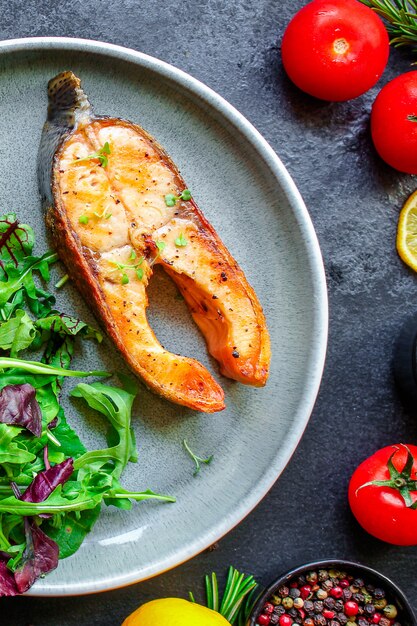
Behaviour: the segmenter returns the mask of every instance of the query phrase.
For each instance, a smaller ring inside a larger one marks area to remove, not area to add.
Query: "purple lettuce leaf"
[[[22,563],[15,572],[14,577],[18,593],[24,593],[30,588],[39,577],[51,571],[57,567],[59,556],[59,550],[58,545],[43,532],[36,524],[32,518],[25,518],[26,547],[24,551]]]
[[[6,561],[0,560],[0,597],[10,596],[14,596],[19,594],[14,575],[11,571],[7,566]]]
[[[36,392],[34,387],[27,383],[24,384],[8,385],[3,388],[0,393],[0,423],[4,423],[10,425],[16,425],[24,427],[37,437],[40,437],[42,433],[42,423],[41,410],[35,396]]]
[[[71,457],[62,462],[38,473],[22,495],[20,499],[27,502],[41,502],[47,499],[57,486],[66,482],[70,477],[74,470],[73,461]]]

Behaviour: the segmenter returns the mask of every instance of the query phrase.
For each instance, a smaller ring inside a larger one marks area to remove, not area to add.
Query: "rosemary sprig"
[[[387,29],[391,39],[391,44],[396,47],[409,46],[417,46],[417,0],[361,0],[361,2],[374,10],[379,15],[388,22]]]
[[[217,577],[215,573],[205,576],[206,600],[206,604],[208,608],[221,614],[230,624],[238,626],[245,626],[255,603],[259,596],[257,589],[258,585],[252,576],[247,576],[230,566],[225,587],[221,601],[220,600]],[[195,602],[194,595],[190,592],[190,601]]]

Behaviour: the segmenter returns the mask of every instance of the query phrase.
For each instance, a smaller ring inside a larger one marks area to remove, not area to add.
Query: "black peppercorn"
[[[300,597],[301,593],[299,589],[297,588],[291,588],[289,592],[289,596],[294,599]]]
[[[344,604],[342,600],[336,600],[334,607],[334,610],[339,613],[340,612],[342,612],[344,608]]]
[[[364,595],[361,593],[354,593],[352,597],[352,599],[358,603],[359,604],[363,603],[365,599]]]
[[[304,605],[304,609],[307,613],[311,613],[314,612],[314,603],[310,600],[305,600]]]
[[[330,579],[326,580],[322,583],[322,588],[327,591],[328,591],[333,588],[334,585],[333,584]]]
[[[344,601],[348,601],[351,600],[352,596],[353,595],[351,590],[349,589],[351,588],[345,588],[343,591],[343,599]]]
[[[380,600],[384,598],[385,598],[385,592],[384,590],[379,588],[375,588],[373,595],[376,600]]]
[[[273,614],[277,615],[279,617],[285,613],[285,609],[282,605],[276,605],[273,610]]]
[[[336,620],[331,620],[329,626],[339,626],[339,622]]]
[[[315,626],[326,626],[327,622],[326,618],[321,614],[319,614],[314,617],[314,622]]]
[[[355,578],[352,584],[356,587],[360,588],[364,586],[364,582],[363,579],[359,578]]]
[[[289,589],[287,586],[283,585],[284,586],[279,587],[278,592],[279,596],[283,597],[287,597],[289,594]]]
[[[297,581],[300,588],[306,584],[306,580],[305,576],[301,575],[300,577],[299,575],[298,581]]]
[[[330,597],[329,597],[324,600],[324,605],[326,608],[331,610],[334,609],[336,601],[334,598]]]
[[[324,604],[323,601],[317,600],[315,601],[314,602],[314,612],[316,613],[320,613],[322,612],[324,608]]]
[[[293,619],[297,618],[299,614],[297,610],[294,608],[290,608],[287,612]]]
[[[373,604],[369,603],[365,605],[364,610],[365,615],[371,617],[374,615],[375,611],[375,607]]]
[[[336,618],[341,625],[344,626],[348,621],[348,617],[344,614],[346,613],[339,612],[338,614],[337,612]]]
[[[270,617],[270,624],[274,626],[279,623],[279,616],[275,614],[272,614]]]
[[[362,617],[361,616],[358,620],[358,626],[369,626],[369,623],[367,619]]]
[[[366,590],[369,594],[373,595],[375,591],[375,589],[374,585],[370,584],[365,585],[365,587]]]

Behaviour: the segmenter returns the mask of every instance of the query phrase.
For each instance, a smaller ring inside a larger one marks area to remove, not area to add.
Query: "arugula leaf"
[[[27,451],[20,442],[14,441],[21,432],[22,428],[5,424],[0,424],[0,463],[23,464],[33,461],[36,457],[35,455]]]
[[[29,347],[33,342],[37,334],[35,326],[30,318],[24,310],[18,309],[13,317],[0,324],[0,346],[2,350],[10,350],[10,356],[15,357],[21,351]]]
[[[51,333],[56,333],[63,336],[69,335],[74,337],[82,332],[84,339],[95,338],[100,344],[103,338],[101,333],[90,326],[86,323],[76,318],[59,312],[54,311],[48,316],[40,319],[35,322],[35,327],[43,331],[43,334],[49,338]]]
[[[63,452],[66,456],[76,459],[85,453],[86,449],[73,429],[67,423],[63,409],[60,406],[58,413],[58,422],[53,432],[55,437],[60,442],[60,447],[57,447],[53,442],[49,441],[49,449],[52,451],[58,451]]]
[[[41,258],[33,257],[26,257],[22,262],[21,266],[6,265],[2,268],[7,277],[7,281],[0,282],[0,307],[3,307],[13,295],[17,291],[23,288],[30,299],[35,300],[37,297],[37,289],[33,280],[33,271],[37,269],[45,276],[48,276],[47,269],[51,263],[55,263],[58,259],[58,254],[51,252],[47,252]]]
[[[109,421],[113,429],[108,436],[108,441],[112,447],[105,449],[88,452],[75,461],[75,469],[79,469],[93,463],[96,469],[111,461],[114,465],[113,475],[118,479],[129,461],[136,458],[136,448],[130,425],[132,404],[136,396],[122,389],[98,383],[88,384],[80,383],[70,392],[73,397],[84,398],[90,407],[103,414]]]
[[[49,537],[55,541],[59,547],[59,555],[60,559],[67,558],[76,552],[79,548],[99,517],[101,510],[101,504],[98,504],[95,508],[74,513],[72,512],[65,515],[58,525],[54,525],[53,521],[49,520],[42,526]]]

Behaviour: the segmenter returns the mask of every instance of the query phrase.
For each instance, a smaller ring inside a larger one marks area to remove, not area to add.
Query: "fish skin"
[[[172,192],[178,195],[186,187],[175,165],[158,143],[139,126],[117,118],[95,116],[76,76],[68,70],[48,83],[49,108],[40,144],[38,170],[40,191],[46,211],[46,219],[58,252],[66,265],[70,276],[88,303],[93,305],[95,312],[131,367],[153,391],[174,402],[205,412],[215,412],[224,409],[224,392],[212,376],[197,360],[172,354],[162,348],[146,321],[147,288],[154,264],[160,264],[177,284],[197,324],[205,335],[209,350],[218,361],[223,374],[246,384],[263,386],[267,380],[270,357],[269,337],[262,309],[256,296],[238,265],[193,200],[186,202],[180,201],[171,209],[164,204],[164,193]],[[122,285],[115,269],[116,264],[129,262],[128,252],[133,249],[141,263],[142,278]],[[106,169],[84,158],[97,151],[107,140],[112,147]],[[79,225],[79,216],[85,205],[106,207],[100,218],[89,220],[88,225]],[[187,245],[179,248],[175,242],[180,234],[186,237]],[[155,244],[160,240],[166,247],[160,252]],[[107,220],[102,217],[108,211],[111,217]],[[137,332],[139,343],[131,338]]]

